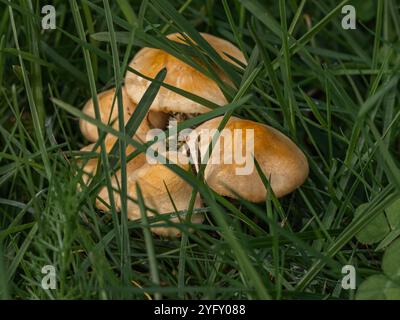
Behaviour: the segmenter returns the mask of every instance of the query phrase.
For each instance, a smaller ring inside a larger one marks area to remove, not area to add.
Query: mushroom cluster
[[[257,162],[270,183],[271,188],[277,197],[281,197],[295,190],[307,179],[309,169],[307,159],[301,150],[287,137],[272,127],[252,121],[231,117],[225,126],[230,137],[226,135],[217,137],[216,143],[223,146],[206,158],[204,177],[205,183],[220,195],[232,198],[242,198],[252,202],[264,202],[268,192],[257,170],[253,168],[250,173],[241,175],[236,174],[245,164],[236,162],[233,157],[228,157],[228,161],[215,161],[215,157],[226,157],[226,154],[246,153],[245,146],[234,141],[239,130],[242,140],[246,140],[248,129],[252,130],[252,156]],[[129,66],[138,73],[127,71],[122,92],[125,121],[129,120],[149,86],[151,82],[137,74],[153,79],[164,67],[167,71],[164,83],[208,100],[219,106],[227,104],[227,100],[217,83],[191,66],[162,50],[154,48],[143,48],[135,56]],[[164,165],[149,163],[145,154],[141,153],[127,163],[128,202],[127,213],[130,220],[140,219],[141,215],[137,200],[137,186],[139,186],[147,208],[147,215],[162,214],[171,214],[170,222],[180,223],[180,215],[173,214],[188,209],[193,187]],[[145,142],[150,129],[166,130],[172,121],[177,122],[211,111],[208,108],[162,86],[150,107],[149,111],[133,137],[138,141]],[[246,66],[245,57],[239,49],[227,41],[205,33],[200,34],[224,60],[238,67],[237,61]],[[118,129],[118,112],[115,88],[98,94],[98,101],[101,121]],[[94,144],[84,147],[81,151],[99,152],[96,142],[98,138],[98,128],[81,118],[79,126],[84,137]],[[96,172],[98,165],[98,159],[94,158],[82,163],[83,183],[88,184]],[[168,150],[164,155],[167,159],[178,159],[175,163],[186,171],[193,170],[187,154],[177,157],[177,151]],[[174,237],[182,235],[180,228],[152,225],[151,230],[157,235]],[[204,130],[214,130],[218,129],[223,117],[217,117],[201,124],[193,130],[200,138]],[[122,172],[118,171],[111,177],[116,209],[122,207],[119,192]],[[99,210],[108,211],[110,207],[110,196],[105,186],[97,196],[96,206]],[[182,44],[187,44],[187,37],[181,34],[175,33],[166,37],[170,40]],[[95,114],[93,101],[89,99],[82,112],[95,119]],[[106,153],[110,152],[117,139],[114,135],[106,135],[105,142]],[[201,138],[196,146],[203,160],[202,151],[208,147],[210,141]],[[215,70],[222,81],[228,85],[233,86],[229,78],[215,65]],[[194,213],[191,218],[191,223],[198,224],[204,221],[203,213]],[[202,208],[202,197],[197,196],[194,203],[194,208]],[[126,154],[130,156],[136,149],[129,144],[126,149]]]

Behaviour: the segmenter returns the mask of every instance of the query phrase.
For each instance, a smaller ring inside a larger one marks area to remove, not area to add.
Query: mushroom
[[[78,164],[82,169],[82,176],[83,184],[87,186],[88,186],[95,173],[97,169],[98,161],[98,154],[97,150],[94,150],[94,145],[96,144],[92,144],[87,146],[86,146],[81,149],[80,152],[89,153],[93,151],[95,151],[97,155],[97,156],[96,158],[92,158],[83,160],[78,160]],[[78,190],[81,191],[81,187],[82,186],[78,185]]]
[[[98,95],[98,102],[101,122],[105,124],[111,124],[114,129],[119,129],[118,118],[118,108],[117,101],[115,97],[116,92],[116,88],[113,88],[99,94]],[[167,119],[158,114],[149,114],[147,119],[146,118],[136,132],[136,137],[143,141],[145,141],[146,134],[149,129],[153,127],[161,127],[165,126]],[[91,142],[96,142],[98,139],[98,131],[96,126],[83,119],[80,119],[80,129],[84,137]],[[127,94],[124,86],[122,89],[122,101],[124,109],[124,119],[126,123],[134,112],[137,104],[132,101]],[[93,99],[89,99],[85,105],[82,111],[91,118],[95,118],[95,111]],[[150,117],[152,121],[148,121]]]
[[[190,185],[161,163],[151,164],[147,162],[146,154],[141,153],[127,163],[128,189],[128,196],[137,201],[136,184],[140,186],[145,201],[145,205],[150,208],[161,214],[172,213],[187,210],[191,198],[192,188]],[[98,159],[93,158],[88,160],[83,168],[83,182],[87,185],[96,172],[98,164]],[[114,194],[116,209],[120,211],[121,205],[121,198],[119,193],[121,182],[121,172],[119,169],[112,177],[111,181]],[[96,207],[102,211],[108,211],[110,206],[110,199],[108,189],[104,186],[99,193],[96,200]],[[182,233],[177,228],[169,227],[152,227],[151,229],[155,234],[163,236],[178,237]],[[132,220],[141,219],[141,214],[139,206],[133,201],[128,200],[128,219]],[[176,164],[185,170],[189,170],[189,160],[183,155],[178,156],[175,152],[169,152],[168,158],[177,160]],[[107,136],[105,142],[107,152],[110,151],[116,139],[112,136]],[[190,222],[198,224],[202,223],[204,219],[202,214],[194,213]],[[202,203],[201,199],[198,194],[195,200],[194,208],[202,208]],[[94,144],[81,148],[81,151],[93,151]],[[128,144],[126,153],[129,154],[134,151],[133,147]],[[178,223],[181,217],[177,216],[170,219],[171,222]],[[154,216],[154,213],[147,211],[147,216]],[[99,153],[99,147],[95,152]]]
[[[145,154],[141,153],[127,163],[126,170],[128,178],[128,186],[130,183],[131,175],[143,166],[146,162],[146,158]],[[119,170],[111,177],[111,184],[114,191],[114,198],[117,211],[121,209],[121,201],[119,193],[121,186],[121,170]],[[107,187],[103,187],[99,193],[96,200],[96,207],[100,210],[104,211],[108,211],[110,206],[110,200],[109,193]]]
[[[215,81],[209,78],[191,66],[162,50],[153,48],[142,48],[135,56],[130,64],[131,68],[150,78],[155,78],[159,71],[166,67],[167,73],[164,82],[175,87],[199,96],[220,105],[225,105],[227,100]],[[168,113],[172,117],[179,121],[210,111],[208,108],[164,87],[161,87],[151,106],[152,111]],[[232,63],[237,64],[229,56],[233,57],[245,65],[246,61],[242,53],[239,49],[229,42],[220,38],[205,33],[201,33],[202,37],[218,52],[223,59]],[[125,79],[125,87],[130,98],[137,103],[141,99],[151,82],[133,73],[128,70]],[[182,35],[177,32],[166,37],[170,40],[181,43],[186,43]],[[229,83],[226,77],[222,71],[217,68],[216,69],[222,80]]]
[[[154,210],[160,214],[168,214],[187,210],[189,205],[193,188],[189,184],[167,167],[161,163],[153,164],[146,163],[129,176],[129,188],[128,193],[131,198],[137,200],[137,185],[139,186],[144,199],[145,205],[149,208]],[[153,227],[151,229],[153,233],[163,236],[178,237],[182,234],[179,229],[172,227]],[[128,218],[131,220],[136,220],[141,218],[141,212],[138,204],[133,201],[128,201]],[[203,214],[197,213],[193,213],[191,219],[191,223],[196,224],[201,224],[204,219]],[[202,201],[199,195],[197,195],[194,204],[194,208],[202,208]],[[178,162],[176,164],[186,171],[189,170],[189,164]],[[182,218],[178,216],[168,219],[174,223],[179,223]],[[147,211],[147,217],[155,216],[151,211]],[[168,156],[174,157],[171,151]],[[154,225],[160,224],[164,224],[164,222],[160,222]]]
[[[82,169],[83,173],[82,178],[84,184],[87,186],[95,174],[97,170],[98,166],[98,157],[96,158],[92,158],[85,162],[81,160],[78,162],[83,165]],[[107,211],[110,205],[108,189],[104,187],[99,193],[96,201],[96,205],[100,210]],[[145,154],[141,153],[134,158],[127,162],[127,167],[126,169],[128,173],[132,173],[139,168],[146,162],[146,158]],[[111,178],[112,188],[117,191],[120,187],[121,179],[121,172],[119,169]],[[105,142],[106,152],[109,153],[117,140],[116,136],[107,135]],[[91,144],[81,149],[81,152],[88,152],[92,151],[96,152],[99,157],[100,147],[95,150],[94,149],[95,144]],[[127,156],[131,154],[135,151],[135,148],[130,145],[127,145],[126,150],[126,154]],[[120,203],[118,192],[115,191],[114,196],[116,203]],[[117,204],[117,209],[120,207]]]
[[[269,179],[271,188],[277,197],[281,197],[290,193],[303,184],[309,173],[308,161],[302,151],[286,136],[272,127],[252,121],[231,117],[215,144],[215,148],[208,160],[204,174],[206,183],[218,194],[232,198],[242,198],[252,202],[261,202],[266,200],[267,191],[257,171],[254,159],[256,159],[265,176]],[[207,155],[208,147],[223,117],[218,117],[204,123],[194,130],[200,140],[198,145],[202,159]]]

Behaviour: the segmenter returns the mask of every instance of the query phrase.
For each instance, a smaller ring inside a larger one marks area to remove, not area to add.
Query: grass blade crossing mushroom
[[[142,48],[135,56],[130,64],[131,68],[152,79],[161,69],[166,68],[168,72],[165,79],[165,83],[206,99],[218,105],[225,105],[227,101],[217,83],[191,66],[162,50],[153,48]],[[150,109],[159,112],[169,113],[171,116],[179,121],[192,117],[198,114],[210,111],[208,108],[162,86]],[[244,64],[247,64],[244,56],[240,50],[228,41],[205,33],[201,33],[204,39],[227,61],[236,64],[230,56]],[[131,99],[135,102],[139,102],[151,82],[129,71],[128,71],[125,78],[125,84],[127,92]],[[181,43],[185,43],[183,36],[177,32],[166,37],[170,40]],[[225,82],[230,84],[230,82],[225,74],[215,66],[219,76]]]
[[[82,178],[84,184],[88,185],[95,174],[97,170],[99,161],[100,153],[100,147],[94,148],[96,144],[92,144],[82,148],[80,151],[90,153],[94,152],[98,156],[85,160],[80,160],[77,162],[81,164],[83,173]],[[138,154],[134,159],[130,160],[127,164],[127,171],[132,172],[134,171],[144,164],[146,160],[144,154]],[[108,210],[107,203],[109,206],[109,199],[108,192],[104,188],[98,195],[97,205],[100,209],[105,211]],[[105,140],[106,153],[109,153],[112,149],[117,140],[115,136],[108,135]],[[112,176],[112,185],[114,189],[119,189],[120,182],[121,180],[120,176],[121,174],[119,170]],[[131,154],[135,151],[135,148],[130,145],[127,145],[126,152],[127,156]]]
[[[173,172],[161,163],[152,164],[148,163],[144,153],[141,153],[127,163],[128,183],[128,195],[132,200],[128,201],[128,219],[132,220],[136,220],[140,219],[140,209],[136,202],[137,198],[136,185],[140,186],[146,206],[153,211],[147,210],[148,216],[154,216],[153,210],[159,214],[172,214],[187,210],[192,192],[192,187],[180,177]],[[92,158],[85,163],[82,169],[83,173],[82,177],[84,184],[88,185],[91,179],[94,175],[98,166],[98,158]],[[98,194],[96,202],[96,207],[102,211],[109,211],[110,207],[110,198],[107,187],[103,187]],[[120,188],[121,174],[119,169],[112,177],[112,185],[114,192],[114,197],[117,210],[120,210],[121,200],[119,193]],[[181,235],[181,231],[177,228],[169,227],[161,227],[159,226],[150,228],[154,233],[163,236],[177,237]],[[189,159],[182,161],[179,160],[186,157],[182,153],[179,157],[176,153],[168,152],[168,159],[178,159],[174,162],[185,170],[189,170]],[[105,142],[107,154],[109,153],[116,141],[115,136],[107,136]],[[195,213],[192,217],[191,222],[197,224],[202,223],[204,219],[203,214]],[[81,151],[93,151],[99,154],[99,149],[93,150],[95,143],[81,149]],[[195,201],[194,208],[202,208],[202,202],[199,194]],[[169,219],[170,222],[177,223],[184,219],[178,215]],[[136,150],[132,146],[128,145],[126,150],[127,156]]]
[[[118,129],[118,112],[116,96],[116,88],[113,88],[98,94],[99,110],[101,118],[101,122],[112,125],[114,129]],[[161,114],[156,112],[149,112],[147,117],[138,129],[135,135],[138,138],[142,141],[145,141],[146,133],[151,128],[165,127],[167,120],[168,119]],[[91,142],[96,142],[98,139],[98,131],[96,126],[82,119],[79,122],[81,132],[86,139]],[[127,94],[125,87],[122,87],[122,93],[124,110],[125,114],[124,118],[126,123],[134,112],[137,105],[131,100]],[[89,98],[82,111],[89,116],[95,119],[95,112],[93,100]]]
[[[189,184],[163,164],[152,164],[146,163],[132,174],[129,178],[129,184],[128,193],[131,198],[137,200],[137,191],[136,184],[139,184],[146,206],[160,214],[172,214],[187,210],[188,208],[193,189]],[[181,235],[181,231],[176,227],[151,227],[153,233],[163,236],[177,237]],[[141,213],[139,205],[133,201],[128,201],[128,218],[131,220],[137,220],[141,218]],[[191,223],[196,224],[201,224],[204,219],[203,213],[193,213],[191,219]],[[195,200],[194,208],[202,208],[202,200],[198,194]],[[172,217],[168,220],[173,223],[178,223],[186,218],[178,216]],[[185,170],[189,170],[189,164],[185,162],[181,162],[177,161],[176,164]],[[171,159],[177,156],[169,152],[167,157]],[[148,216],[154,216],[154,214],[148,210],[147,212]],[[160,224],[166,224],[162,221]]]

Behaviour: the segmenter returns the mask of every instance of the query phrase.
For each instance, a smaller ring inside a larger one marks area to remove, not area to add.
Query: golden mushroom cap
[[[126,170],[128,178],[128,188],[130,184],[130,176],[137,170],[143,166],[146,162],[146,157],[144,153],[140,153],[133,159],[128,162]],[[111,178],[111,184],[114,191],[114,199],[117,210],[120,210],[121,206],[121,200],[119,191],[121,188],[121,170],[118,170]],[[100,210],[104,211],[108,211],[111,203],[109,193],[107,187],[103,187],[99,193],[97,197],[96,203],[96,207]]]
[[[237,175],[237,168],[244,168],[245,164],[236,162],[233,156],[234,152],[244,156],[247,152],[250,159],[256,158],[264,174],[269,180],[272,190],[277,197],[281,197],[290,193],[303,184],[307,177],[309,172],[308,162],[303,152],[286,136],[272,127],[252,121],[232,117],[228,122],[219,140],[219,152],[213,152],[207,164],[205,171],[205,179],[208,185],[216,192],[224,196],[235,198],[239,197],[252,202],[261,202],[266,200],[267,191],[254,164],[251,174]],[[200,137],[200,146],[203,154],[209,144],[208,139],[201,139],[202,130],[208,130],[217,129],[223,117],[218,117],[204,123],[195,130]],[[254,141],[253,150],[246,150],[246,129],[254,130]],[[239,130],[242,140],[241,144],[236,140],[234,130]],[[225,155],[232,163],[223,160]]]
[[[193,189],[188,183],[163,164],[152,164],[146,163],[129,176],[129,187],[128,194],[133,199],[137,199],[137,192],[136,185],[138,184],[142,193],[144,200],[146,206],[157,211],[160,214],[174,213],[176,211],[184,211],[188,209]],[[169,227],[153,227],[152,231],[156,234],[164,236],[180,236],[181,232],[177,228]],[[141,219],[141,212],[139,206],[132,201],[128,201],[128,218],[132,220]],[[191,223],[199,224],[203,222],[204,218],[203,214],[193,213]],[[202,208],[202,203],[201,198],[197,194],[195,202],[194,208]],[[175,223],[179,223],[180,219],[186,219],[183,217],[174,217],[169,220]],[[189,170],[189,164],[175,163],[185,170]],[[147,211],[148,216],[154,216],[153,212]],[[174,154],[171,151],[169,155]],[[164,222],[159,223],[164,225]]]
[[[98,94],[98,98],[99,110],[101,118],[101,122],[105,124],[111,124],[114,129],[119,129],[118,118],[118,106],[116,98],[115,99],[116,88],[113,88]],[[96,126],[80,118],[80,129],[84,137],[91,142],[96,142],[98,139],[98,131]],[[122,92],[124,112],[124,118],[125,124],[129,119],[135,110],[136,106],[128,96],[124,86]],[[144,141],[145,141],[146,133],[150,128],[146,118],[136,132],[136,137]],[[85,114],[92,118],[96,118],[93,99],[89,99],[82,110]]]
[[[83,184],[87,186],[97,170],[98,160],[97,158],[91,158],[89,159],[83,159],[78,160],[77,164],[82,168],[82,178]],[[94,149],[94,144],[92,144],[82,148],[80,151],[83,152],[90,152]],[[81,191],[82,189],[80,185],[78,185],[78,191]]]
[[[164,51],[159,49],[151,48],[142,48],[135,56],[130,64],[131,68],[150,78],[154,78],[163,68],[167,68],[167,74],[164,82],[170,85],[202,97],[219,105],[225,105],[227,101],[216,82],[206,76],[192,67]],[[209,109],[162,86],[151,107],[151,110],[163,112],[196,113],[206,113]],[[231,43],[223,39],[204,33],[200,33],[203,37],[221,56],[224,60],[234,63],[232,59],[223,53],[226,53],[245,64],[245,59],[241,51]],[[128,70],[125,79],[125,85],[130,98],[138,104],[151,82],[133,73]],[[178,33],[175,33],[168,36],[169,39],[176,42],[184,43],[183,36]],[[222,79],[226,79],[226,76],[220,71],[218,71]]]
[[[82,178],[84,184],[88,185],[95,174],[98,167],[100,151],[100,147],[98,147],[94,150],[95,143],[82,148],[80,151],[83,152],[94,152],[97,154],[97,158],[92,158],[88,160],[79,160],[78,163],[82,168],[83,173]],[[127,163],[127,172],[133,172],[145,163],[146,159],[145,154],[141,153]],[[107,190],[107,188],[103,188],[99,194],[98,198],[103,201],[97,200],[97,207],[102,210],[106,211],[108,207],[106,204],[110,204],[109,196]],[[105,142],[105,146],[107,154],[109,153],[117,140],[116,136],[107,135]],[[121,181],[121,173],[119,169],[111,178],[112,186],[115,189],[119,189]],[[131,145],[127,145],[126,150],[126,155],[128,156],[133,153],[136,149]],[[80,186],[78,186],[78,190],[81,190]],[[119,197],[116,193],[114,197]]]

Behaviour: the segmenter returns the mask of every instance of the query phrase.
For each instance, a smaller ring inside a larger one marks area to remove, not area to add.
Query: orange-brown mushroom
[[[82,169],[83,173],[82,178],[84,184],[88,185],[95,174],[98,168],[99,159],[100,151],[100,147],[93,151],[95,144],[91,144],[81,149],[82,152],[95,152],[98,156],[95,158],[90,159],[86,161],[81,160],[78,162],[82,164]],[[140,153],[134,158],[127,162],[127,172],[130,174],[142,166],[146,161],[146,157],[144,153]],[[110,203],[109,196],[107,188],[103,188],[98,195],[96,203],[96,206],[103,211],[107,211],[109,207]],[[114,174],[112,175],[111,180],[113,189],[118,190],[120,189],[121,177],[121,171],[119,170]],[[105,140],[105,144],[106,152],[109,153],[117,140],[115,136],[108,135]],[[128,144],[126,148],[126,155],[128,156],[132,154],[135,150],[135,148]],[[114,192],[114,196],[116,200],[116,203],[120,203],[119,198],[118,192]]]
[[[98,99],[99,111],[102,123],[111,125],[115,129],[119,130],[118,117],[118,106],[116,96],[116,88],[111,89],[98,94]],[[146,133],[152,128],[157,127],[165,127],[168,119],[161,114],[150,112],[139,127],[135,135],[136,138],[145,143]],[[83,119],[80,119],[80,129],[84,137],[91,142],[96,142],[98,139],[98,130],[95,125]],[[124,121],[127,122],[133,114],[136,108],[136,104],[127,95],[125,87],[122,87],[122,101],[124,109]],[[91,118],[95,118],[95,111],[93,99],[89,99],[85,105],[82,111]]]
[[[147,77],[154,78],[163,68],[167,68],[167,74],[164,82],[173,86],[204,98],[219,105],[224,105],[228,102],[216,82],[206,76],[191,66],[162,50],[151,48],[142,48],[135,56],[130,64],[131,68],[136,70]],[[162,86],[149,110],[174,114],[179,113],[189,116],[210,111],[208,108]],[[241,51],[231,43],[223,39],[205,33],[201,33],[202,37],[227,61],[235,63],[229,56],[233,57],[244,64],[246,63],[245,59]],[[151,82],[137,75],[132,72],[128,71],[125,78],[125,86],[128,94],[134,102],[139,102]],[[181,43],[185,43],[184,38],[181,34],[175,33],[168,36],[170,40]],[[216,67],[216,69],[222,79],[229,83],[223,72]]]
[[[189,205],[192,192],[192,187],[176,174],[161,163],[149,164],[146,158],[146,154],[141,153],[127,163],[128,191],[128,196],[135,201],[128,200],[128,219],[133,220],[141,219],[141,214],[139,206],[135,202],[137,199],[136,185],[140,186],[145,201],[145,205],[160,214],[175,214],[176,209],[178,212],[187,210]],[[117,210],[121,210],[121,199],[120,195],[121,181],[121,172],[119,169],[112,177],[111,181],[116,208]],[[100,210],[105,211],[109,211],[110,205],[110,195],[107,187],[103,187],[98,194],[96,202],[96,207]],[[83,181],[87,185],[96,172],[98,164],[98,159],[94,158],[87,161],[83,169]],[[154,225],[151,229],[154,233],[163,236],[170,236],[175,237],[180,236],[181,232],[178,228],[170,227],[162,227]],[[178,162],[185,156],[169,152],[168,159],[177,159],[175,163],[185,170],[189,170],[189,161]],[[105,141],[106,151],[110,151],[116,139],[112,136],[108,136]],[[204,219],[202,214],[197,213],[192,216],[191,223],[202,223]],[[198,194],[194,204],[194,208],[202,208],[202,203],[201,199]],[[168,220],[174,223],[179,223],[182,218],[178,215]],[[85,147],[80,151],[93,151],[94,144],[89,146]],[[133,146],[128,145],[127,150],[127,154],[131,154],[134,150]],[[155,214],[148,209],[147,214],[150,217]],[[100,152],[98,148],[95,152]]]
[[[205,170],[205,181],[214,191],[224,196],[235,198],[242,198],[254,202],[260,202],[266,200],[267,192],[254,163],[248,163],[256,159],[269,182],[274,193],[277,197],[281,197],[293,191],[305,182],[309,172],[308,162],[303,152],[287,137],[277,130],[269,126],[252,121],[231,117],[215,144],[216,148],[209,158]],[[196,134],[201,138],[199,147],[203,158],[207,153],[213,134],[204,139],[205,133],[214,132],[221,123],[222,117],[218,117],[204,123],[195,130]],[[246,166],[251,169],[246,171]]]
[[[129,196],[133,199],[137,200],[137,191],[136,184],[140,187],[146,206],[154,210],[159,214],[172,214],[187,210],[189,206],[193,188],[184,180],[163,164],[152,164],[146,163],[141,167],[130,175],[129,180]],[[159,235],[176,237],[181,235],[181,231],[178,228],[153,225],[151,229],[154,233]],[[128,203],[128,219],[133,220],[140,219],[141,215],[140,209],[137,203],[130,201]],[[204,219],[203,214],[198,213],[194,213],[191,218],[191,223],[198,224],[202,223]],[[202,207],[202,200],[197,194],[194,205],[194,209]],[[186,217],[176,216],[169,219],[169,222],[178,223]],[[175,163],[185,170],[189,170],[189,163]],[[147,211],[147,216],[154,216],[153,212]],[[165,224],[165,222],[161,222],[157,224]]]

